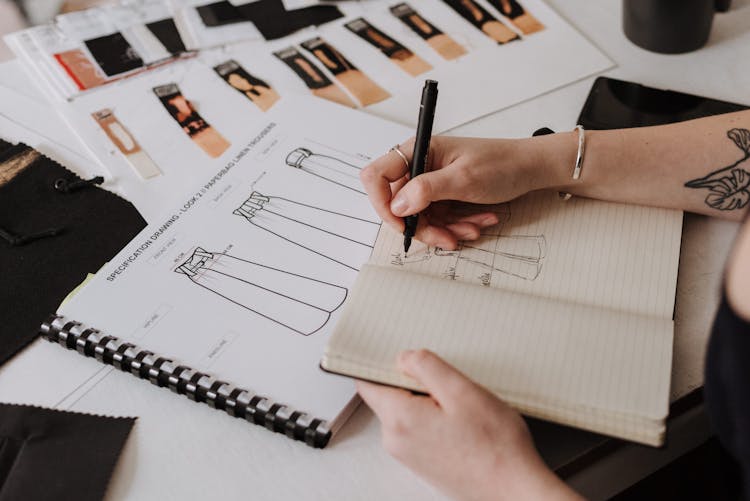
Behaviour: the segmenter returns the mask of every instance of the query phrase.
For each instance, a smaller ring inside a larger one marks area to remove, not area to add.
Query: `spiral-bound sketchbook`
[[[537,192],[494,208],[501,223],[487,230],[478,241],[464,243],[452,251],[415,244],[405,256],[402,236],[387,229],[381,231],[371,261],[360,273],[321,362],[325,370],[421,391],[419,383],[398,372],[394,364],[399,350],[429,348],[528,415],[651,445],[663,443],[669,399],[675,294],[680,247],[682,216],[680,211],[633,206],[578,198],[562,203],[554,192]]]
[[[409,135],[405,128],[313,98],[292,96],[282,99],[247,136],[218,159],[200,155],[195,161],[206,173],[191,190],[169,204],[161,217],[156,218],[41,327],[42,337],[91,359],[80,359],[80,372],[59,407],[75,401],[100,380],[103,363],[113,367],[104,377],[118,377],[118,370],[315,447],[323,447],[358,403],[353,383],[349,379],[324,373],[317,367],[324,345],[359,270],[369,256],[381,225],[360,185],[359,171],[366,163]]]

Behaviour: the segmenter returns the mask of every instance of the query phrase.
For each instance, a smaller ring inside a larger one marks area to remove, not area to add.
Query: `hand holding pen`
[[[547,149],[543,143],[561,142],[558,156],[570,148],[570,154],[575,159],[575,144],[572,138],[558,134],[541,138],[514,140],[434,136],[428,143],[428,150],[422,150],[425,156],[424,173],[412,177],[411,170],[416,147],[414,138],[397,146],[398,152],[392,150],[375,160],[362,171],[361,177],[371,202],[381,218],[399,232],[405,232],[407,226],[404,217],[419,214],[414,237],[426,244],[449,250],[455,249],[459,241],[469,241],[478,239],[483,229],[497,224],[498,216],[489,208],[478,204],[492,204],[509,201],[530,191],[547,187],[557,180],[539,169],[543,166],[539,153]],[[562,158],[566,163],[564,177],[567,182],[567,158]]]

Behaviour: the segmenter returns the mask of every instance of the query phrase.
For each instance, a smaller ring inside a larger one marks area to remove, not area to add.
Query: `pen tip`
[[[405,258],[407,254],[411,244],[411,238],[407,237],[404,240],[404,250]]]

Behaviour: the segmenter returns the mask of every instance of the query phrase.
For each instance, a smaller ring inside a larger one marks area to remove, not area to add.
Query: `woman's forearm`
[[[581,178],[575,182],[571,178],[577,147],[577,133],[573,132],[529,139],[528,146],[536,150],[534,161],[540,164],[538,185],[556,188],[577,195],[605,200],[665,207],[739,220],[747,210],[750,199],[750,110],[662,126],[606,131],[586,131],[586,145]]]

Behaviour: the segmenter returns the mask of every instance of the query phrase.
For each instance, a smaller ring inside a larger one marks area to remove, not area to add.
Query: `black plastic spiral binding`
[[[49,341],[112,366],[121,371],[130,373],[161,387],[166,387],[173,392],[184,395],[197,402],[203,402],[232,416],[263,426],[272,431],[284,434],[290,438],[304,442],[311,447],[324,448],[332,437],[327,421],[314,418],[307,414],[217,379],[208,374],[200,372],[115,337],[107,335],[96,329],[87,327],[78,322],[69,320],[62,316],[53,315],[40,326],[40,334]]]

